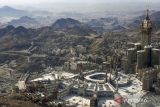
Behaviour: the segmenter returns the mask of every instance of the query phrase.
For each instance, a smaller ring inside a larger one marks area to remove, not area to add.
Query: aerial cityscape
[[[122,1],[120,0],[65,0],[37,0],[33,1],[15,0],[1,0],[0,9],[0,107],[160,107],[160,9],[159,7],[160,1],[156,0],[143,0],[141,1],[137,0],[133,1],[127,0]]]

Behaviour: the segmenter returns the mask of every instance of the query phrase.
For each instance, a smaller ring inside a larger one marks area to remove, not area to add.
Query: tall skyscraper
[[[135,43],[133,47],[129,49],[128,50],[127,66],[126,73],[136,73],[137,77],[141,82],[142,80],[142,89],[148,91],[154,88],[152,87],[155,81],[156,83],[157,79],[157,73],[159,73],[160,71],[160,53],[160,49],[157,49],[151,46],[152,24],[152,23],[149,16],[149,10],[147,10],[147,14],[145,19],[143,20],[142,25],[142,29],[141,27],[142,33],[142,38],[141,43]]]
[[[142,43],[142,46],[146,46],[151,45],[151,39],[152,27],[152,23],[149,16],[149,11],[147,8],[147,14],[145,19],[143,20],[142,25],[142,41],[141,39]]]

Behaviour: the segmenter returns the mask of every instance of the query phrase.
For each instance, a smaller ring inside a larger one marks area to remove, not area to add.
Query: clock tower
[[[142,38],[141,43],[142,41],[142,46],[146,46],[151,45],[151,39],[152,27],[152,23],[149,17],[149,11],[147,8],[147,14],[145,19],[143,20],[142,25]]]

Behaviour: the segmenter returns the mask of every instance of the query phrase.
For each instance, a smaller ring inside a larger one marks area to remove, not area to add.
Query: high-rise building
[[[145,19],[143,20],[142,25],[142,41],[141,39],[142,43],[142,46],[146,46],[151,44],[151,39],[152,27],[152,23],[149,17],[149,11],[147,8],[147,14]]]
[[[135,43],[133,48],[128,49],[128,53],[126,67],[127,68],[125,72],[131,74],[135,73],[136,74],[137,74],[138,79],[142,81],[142,89],[145,90],[151,90],[153,85],[157,80],[157,75],[159,71],[160,73],[160,67],[156,67],[160,65],[160,49],[156,49],[151,46],[151,39],[152,27],[152,23],[149,16],[149,10],[147,10],[147,14],[145,19],[143,20],[142,25],[142,38],[141,43]]]

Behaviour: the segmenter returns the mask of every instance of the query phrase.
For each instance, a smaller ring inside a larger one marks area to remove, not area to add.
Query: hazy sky
[[[129,9],[142,9],[147,7],[148,4],[150,8],[154,9],[158,9],[160,4],[160,0],[0,0],[0,6],[8,5],[14,7],[18,8],[39,9],[49,9],[62,10],[66,9],[70,10],[75,9],[79,11],[86,10],[100,9],[98,10],[106,9],[124,9],[124,10]],[[147,3],[148,2],[150,3]],[[31,8],[28,8],[29,7]]]
[[[90,3],[94,2],[98,3],[99,2],[157,2],[160,0],[0,0],[1,4],[7,5],[11,5],[9,4],[13,5],[17,4],[15,5],[24,5],[24,4],[28,5],[29,3],[29,5],[33,4],[46,3],[62,2],[90,2]]]

